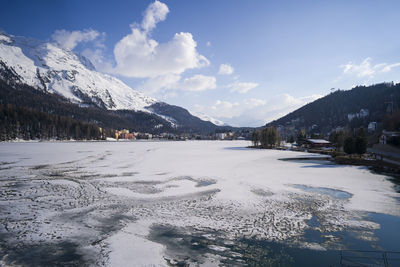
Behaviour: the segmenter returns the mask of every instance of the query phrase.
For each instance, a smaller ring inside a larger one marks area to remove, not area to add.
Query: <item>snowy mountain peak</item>
[[[109,75],[100,73],[96,71],[92,63],[86,58],[82,56],[61,48],[52,43],[39,41],[34,39],[9,35],[0,32],[0,75],[7,69],[9,73],[15,74],[17,78],[17,82],[29,85],[39,89],[64,96],[72,102],[82,105],[93,104],[108,109],[126,109],[150,112],[145,108],[157,102],[156,100],[134,90],[120,80]]]
[[[1,32],[0,33],[0,43],[10,43],[12,42],[11,38],[7,35]]]
[[[197,112],[198,113],[193,113],[193,115],[199,118],[204,121],[208,121],[218,126],[229,126],[229,125],[222,121],[214,118],[203,113]]]

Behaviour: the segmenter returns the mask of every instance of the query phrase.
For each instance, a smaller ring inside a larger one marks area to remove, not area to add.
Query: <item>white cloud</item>
[[[177,97],[178,95],[179,94],[175,91],[166,91],[168,92],[164,92],[160,97],[162,99],[166,100]]]
[[[170,96],[172,93],[165,93],[165,91],[179,91],[177,90],[196,92],[214,89],[217,87],[216,82],[216,78],[212,76],[208,76],[199,74],[186,78],[182,80],[181,76],[177,74],[169,74],[165,75],[159,76],[147,79],[141,87],[149,94],[155,95],[160,92],[164,94],[164,96]],[[172,95],[176,96],[176,92]]]
[[[215,109],[218,107],[228,108],[232,108],[239,105],[239,103],[237,102],[232,103],[228,101],[225,101],[217,100],[212,108]]]
[[[262,106],[266,104],[266,101],[264,100],[252,98],[250,99],[245,99],[244,101],[245,105],[246,105],[250,108],[255,107]]]
[[[101,34],[97,31],[89,29],[88,29],[81,31],[68,31],[63,29],[61,30],[56,30],[52,36],[52,39],[61,47],[68,50],[72,50],[81,42],[88,42],[93,41],[103,34]]]
[[[250,90],[258,86],[259,85],[258,83],[248,82],[239,82],[237,81],[231,84],[227,85],[227,88],[229,88],[231,92],[237,92],[242,94],[246,93]]]
[[[370,60],[371,62],[371,58],[367,58],[364,60],[358,65],[351,62],[347,63],[349,64],[342,65],[339,67],[343,68],[343,73],[349,75],[354,75],[358,77],[372,76],[375,74],[375,70],[374,69],[371,65]]]
[[[179,85],[179,89],[187,91],[202,91],[216,88],[216,78],[212,76],[207,76],[198,74],[193,76],[189,78],[184,79]]]
[[[150,94],[154,94],[160,91],[170,90],[171,89],[176,89],[178,84],[181,79],[181,76],[176,74],[168,74],[166,75],[159,76],[152,78],[150,78],[146,80],[142,87],[143,87],[144,91],[145,91]]]
[[[213,116],[218,117],[231,118],[240,114],[240,110],[236,108],[240,105],[239,104],[238,102],[231,103],[233,102],[217,100],[214,105],[211,106],[211,114],[215,114],[210,116]]]
[[[104,57],[104,49],[98,48],[85,48],[80,54],[89,59],[91,63],[95,66],[96,70],[103,72],[108,72],[112,69],[112,65],[110,61]]]
[[[144,17],[141,25],[144,31],[148,32],[155,28],[155,27],[157,23],[165,20],[167,15],[169,12],[168,6],[165,4],[158,1],[155,1],[155,2],[149,5],[144,14]]]
[[[218,74],[223,75],[229,75],[233,73],[234,72],[234,68],[230,65],[228,64],[221,64],[219,68]]]
[[[373,78],[376,74],[384,72],[390,72],[393,68],[398,67],[400,66],[400,63],[396,63],[392,64],[383,63],[375,64],[376,65],[371,64],[372,59],[369,57],[365,59],[359,64],[356,64],[352,62],[342,65],[339,67],[343,68],[343,73],[344,75],[355,76],[359,78]]]
[[[168,12],[168,7],[163,3],[156,1],[149,6],[145,12],[141,27],[136,24],[131,24],[131,33],[127,35],[116,44],[114,50],[114,54],[116,66],[112,72],[128,77],[144,78],[170,74],[180,74],[189,69],[200,68],[210,64],[207,58],[199,54],[196,49],[197,45],[193,38],[192,34],[186,32],[176,33],[170,41],[160,44],[155,40],[150,37],[151,30],[155,28],[156,24],[161,21],[165,20]]]
[[[261,126],[268,122],[281,117],[299,108],[304,105],[313,101],[321,97],[321,95],[314,95],[296,98],[288,94],[279,94],[281,95],[276,95],[269,99],[257,99],[255,98],[245,99],[240,102],[234,102],[218,100],[208,108],[198,105],[194,107],[197,111],[205,113],[208,115],[234,126]]]
[[[399,67],[400,65],[400,63],[396,63],[388,65],[387,65],[380,71],[384,72],[388,72],[392,70],[392,68]]]

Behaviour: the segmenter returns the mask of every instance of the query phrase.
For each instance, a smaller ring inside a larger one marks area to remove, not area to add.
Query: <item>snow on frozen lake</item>
[[[370,214],[385,214],[391,218],[400,217],[399,194],[388,177],[376,174],[363,167],[333,165],[324,161],[285,161],[280,159],[313,156],[305,153],[271,150],[246,149],[248,142],[189,141],[185,142],[103,142],[37,143],[1,143],[0,149],[0,264],[44,265],[49,264],[132,266],[163,266],[184,263],[212,266],[220,264],[237,265],[257,262],[262,241],[321,251],[349,248],[341,235],[345,232],[352,232],[356,239],[379,246],[381,241],[375,233],[382,227],[379,221],[371,219]],[[308,237],[311,230],[319,235],[317,239]]]

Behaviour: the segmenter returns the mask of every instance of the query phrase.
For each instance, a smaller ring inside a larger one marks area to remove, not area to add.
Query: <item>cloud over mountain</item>
[[[323,96],[320,95],[311,95],[309,96],[296,98],[286,93],[273,96],[269,99],[260,99],[254,98],[244,99],[240,101],[236,101],[218,100],[208,107],[201,105],[196,105],[196,112],[206,112],[208,115],[234,126],[242,125],[251,126],[259,126],[285,115],[290,112]]]
[[[52,38],[59,46],[63,48],[68,50],[72,50],[81,42],[88,42],[93,41],[102,35],[102,34],[95,30],[89,29],[88,29],[81,31],[70,31],[62,29],[63,30],[57,30],[53,33]]]

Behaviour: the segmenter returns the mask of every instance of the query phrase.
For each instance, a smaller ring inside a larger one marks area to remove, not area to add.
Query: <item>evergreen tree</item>
[[[355,145],[355,153],[361,155],[365,153],[367,149],[367,141],[365,132],[363,128],[359,128],[357,132],[357,136],[356,137],[354,147]]]
[[[279,138],[278,133],[275,127],[271,126],[270,127],[262,129],[260,133],[259,132],[260,138],[260,142],[262,147],[265,148],[271,148],[275,146],[276,146],[279,141]]]
[[[253,146],[257,147],[258,145],[259,147],[260,139],[260,135],[259,131],[255,130],[252,134],[252,138]]]
[[[350,154],[352,154],[356,152],[355,143],[354,138],[350,136],[351,137],[347,137],[344,141],[344,149],[345,153]]]
[[[270,148],[271,148],[277,145],[279,141],[279,138],[278,133],[275,127],[271,126],[267,128],[268,138],[268,144]]]

